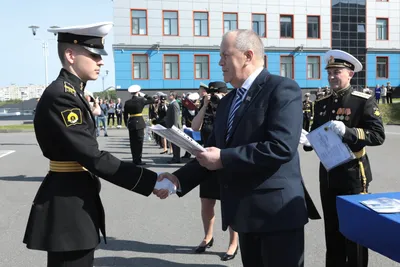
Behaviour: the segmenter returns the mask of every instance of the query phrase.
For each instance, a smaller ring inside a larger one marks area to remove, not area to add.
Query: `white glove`
[[[331,124],[329,125],[330,129],[334,131],[337,134],[342,137],[344,136],[346,129],[346,127],[343,122],[334,120],[336,121],[331,121]]]
[[[300,138],[299,144],[306,146],[311,147],[311,145],[306,136],[309,133],[303,129],[302,128],[302,132]]]
[[[169,191],[169,195],[176,193],[177,188],[176,187],[169,179],[164,178],[163,180],[159,182],[157,181],[155,185],[154,189],[159,190],[163,189],[167,189]]]
[[[146,95],[144,94],[145,93],[139,92],[139,96],[142,97],[144,97]]]

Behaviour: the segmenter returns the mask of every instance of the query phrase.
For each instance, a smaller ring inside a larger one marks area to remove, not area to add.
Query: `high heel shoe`
[[[199,246],[195,249],[195,253],[201,253],[205,252],[207,248],[211,248],[212,247],[214,242],[214,238],[212,238],[207,244],[203,246]]]
[[[237,247],[233,255],[227,254],[227,253],[220,259],[223,261],[228,261],[234,259],[237,254],[238,250],[238,247]]]
[[[167,154],[168,151],[162,151],[164,152],[160,152],[160,154]]]

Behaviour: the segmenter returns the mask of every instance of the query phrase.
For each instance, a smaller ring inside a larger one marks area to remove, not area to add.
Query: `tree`
[[[99,99],[105,99],[109,100],[111,99],[115,101],[117,100],[117,97],[116,90],[110,90],[108,91],[98,92],[94,92],[94,98],[99,97]]]

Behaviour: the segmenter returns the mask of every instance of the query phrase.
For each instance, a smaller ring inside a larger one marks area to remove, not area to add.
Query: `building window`
[[[388,61],[388,57],[377,57],[377,78],[389,78],[388,71],[389,62]]]
[[[223,13],[223,19],[224,33],[225,33],[232,30],[236,30],[238,27],[238,17],[237,13]]]
[[[208,36],[208,12],[194,12],[194,35],[197,36]]]
[[[261,37],[266,37],[266,15],[264,14],[252,14],[252,27],[253,31],[259,35]]]
[[[133,10],[131,11],[132,23],[132,35],[147,35],[147,11],[145,10]]]
[[[307,16],[307,37],[310,38],[320,38],[320,17],[318,16]]]
[[[293,15],[281,15],[280,20],[280,24],[281,38],[293,38],[294,34],[293,33]]]
[[[164,79],[179,79],[179,56],[177,55],[164,55]]]
[[[163,11],[163,34],[166,35],[170,35],[177,36],[178,34],[178,12],[176,11]]]
[[[318,56],[308,56],[307,59],[307,79],[320,79],[320,57]]]
[[[377,40],[388,40],[388,19],[386,18],[377,18],[376,22],[376,26]]]
[[[281,56],[281,67],[280,65],[281,71],[280,71],[281,76],[291,78],[289,79],[294,79],[294,61],[293,56]]]
[[[209,79],[209,56],[207,55],[195,55],[195,79]]]
[[[146,55],[134,55],[136,54],[132,55],[133,61],[133,79],[148,79],[148,56]]]

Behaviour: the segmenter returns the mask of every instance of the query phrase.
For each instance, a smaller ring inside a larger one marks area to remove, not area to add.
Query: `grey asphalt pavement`
[[[107,244],[101,243],[95,254],[95,266],[101,267],[106,266],[130,267],[137,266],[172,266],[237,267],[242,266],[239,254],[234,260],[227,262],[219,261],[228,246],[229,234],[221,230],[220,209],[219,204],[216,205],[216,226],[214,231],[215,245],[205,253],[200,255],[192,253],[193,248],[199,244],[203,237],[202,225],[200,215],[200,202],[197,188],[181,199],[174,195],[166,200],[160,200],[153,196],[147,198],[103,181],[101,195],[106,212]],[[27,220],[32,201],[41,182],[48,169],[48,160],[44,158],[38,146],[33,132],[23,132],[19,133],[0,133],[0,267],[45,267],[46,253],[26,249],[22,241]],[[400,191],[400,181],[398,177],[398,152],[400,148],[400,126],[386,126],[387,138],[385,144],[379,147],[369,147],[368,152],[372,165],[374,180],[370,187],[370,192],[383,192]],[[306,229],[305,267],[324,267],[324,243],[323,220],[308,222]],[[320,213],[322,211],[318,192],[318,159],[314,153],[306,153],[299,147],[303,177]],[[101,149],[107,150],[123,160],[131,160],[128,139],[128,132],[124,130],[110,130],[108,138],[102,137],[98,138]],[[184,164],[170,165],[166,163],[172,155],[160,155],[161,150],[152,143],[145,143],[144,148],[144,160],[153,171],[173,171]],[[376,253],[370,252],[370,267],[392,267],[400,265]]]

